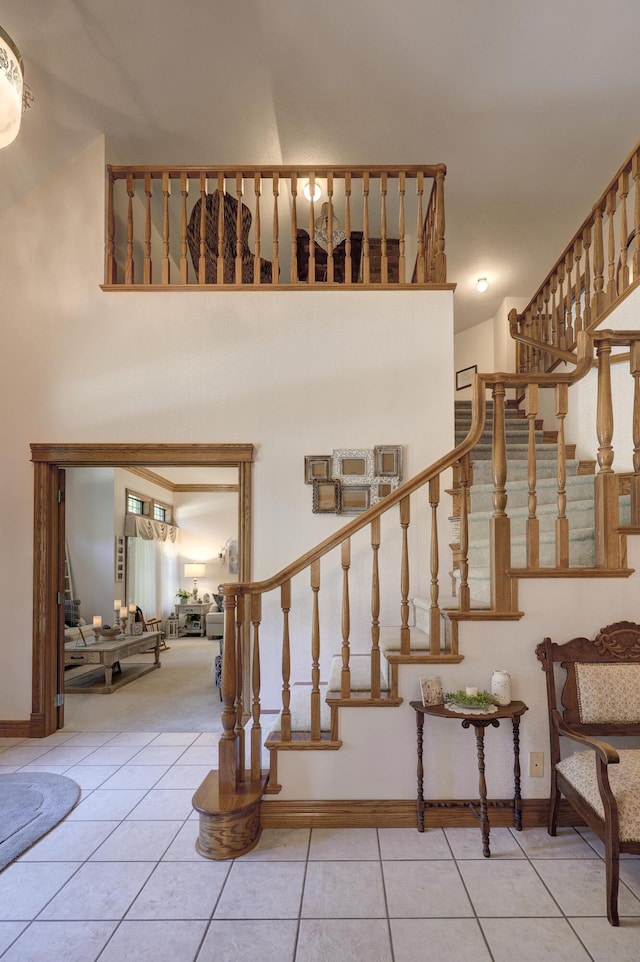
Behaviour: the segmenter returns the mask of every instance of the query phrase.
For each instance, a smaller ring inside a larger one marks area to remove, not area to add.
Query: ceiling
[[[640,4],[619,0],[491,0],[483,5],[475,0],[326,0],[322,5],[301,0],[76,0],[2,0],[0,25],[19,46],[35,101],[24,118],[19,138],[0,153],[0,213],[104,133],[109,162],[125,164],[446,164],[446,237],[449,280],[456,283],[455,320],[458,332],[492,317],[504,296],[531,296],[638,138]],[[491,290],[476,294],[475,280],[486,274]]]

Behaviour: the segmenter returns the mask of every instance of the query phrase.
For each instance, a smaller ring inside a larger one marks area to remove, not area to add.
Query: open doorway
[[[64,725],[64,661],[65,515],[66,467],[105,467],[122,468],[157,479],[159,467],[235,467],[237,471],[238,525],[238,580],[249,581],[251,574],[251,489],[253,444],[191,445],[51,445],[33,444],[31,448],[34,465],[34,589],[33,668],[31,734],[36,736],[49,734]]]

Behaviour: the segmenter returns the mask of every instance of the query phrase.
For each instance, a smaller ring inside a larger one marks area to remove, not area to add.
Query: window
[[[167,522],[167,508],[160,504],[154,502],[153,507],[153,516],[155,520],[162,522]]]
[[[127,513],[142,515],[144,514],[144,503],[143,499],[128,493],[127,496]]]
[[[127,513],[151,517],[156,521],[173,524],[173,509],[171,505],[156,500],[150,496],[141,494],[127,489],[126,494],[126,506]]]

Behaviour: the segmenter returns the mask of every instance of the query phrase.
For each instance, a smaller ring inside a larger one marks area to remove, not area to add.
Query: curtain
[[[173,611],[175,587],[177,580],[177,548],[172,540],[149,539],[137,536],[129,536],[128,541],[128,599],[140,607],[145,618],[158,617],[164,620]]]

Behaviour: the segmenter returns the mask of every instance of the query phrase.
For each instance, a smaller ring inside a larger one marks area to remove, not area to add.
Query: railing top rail
[[[223,164],[219,165],[109,165],[107,170],[113,179],[123,179],[129,176],[139,179],[149,174],[152,179],[159,179],[166,173],[170,179],[177,179],[186,174],[191,177],[198,177],[202,174],[209,178],[217,177],[221,174],[228,178],[236,177],[239,173],[244,179],[258,175],[262,178],[268,179],[275,174],[289,176],[294,174],[298,177],[308,177],[310,173],[323,177],[328,174],[340,179],[348,175],[356,179],[362,179],[365,174],[374,175],[384,173],[393,180],[403,174],[412,180],[421,174],[429,178],[446,174],[446,164],[425,165],[307,165],[262,165],[256,166]]]
[[[276,589],[373,521],[468,454],[478,441],[484,428],[486,405],[485,390],[491,384],[502,383],[507,388],[521,387],[523,383],[534,383],[551,387],[559,383],[573,383],[586,375],[591,368],[592,342],[588,334],[580,332],[578,343],[579,362],[574,371],[566,374],[524,376],[510,373],[475,374],[472,387],[472,403],[473,419],[468,435],[458,446],[398,488],[379,502],[272,577],[263,581],[225,586],[225,593],[245,595],[263,593]]]

